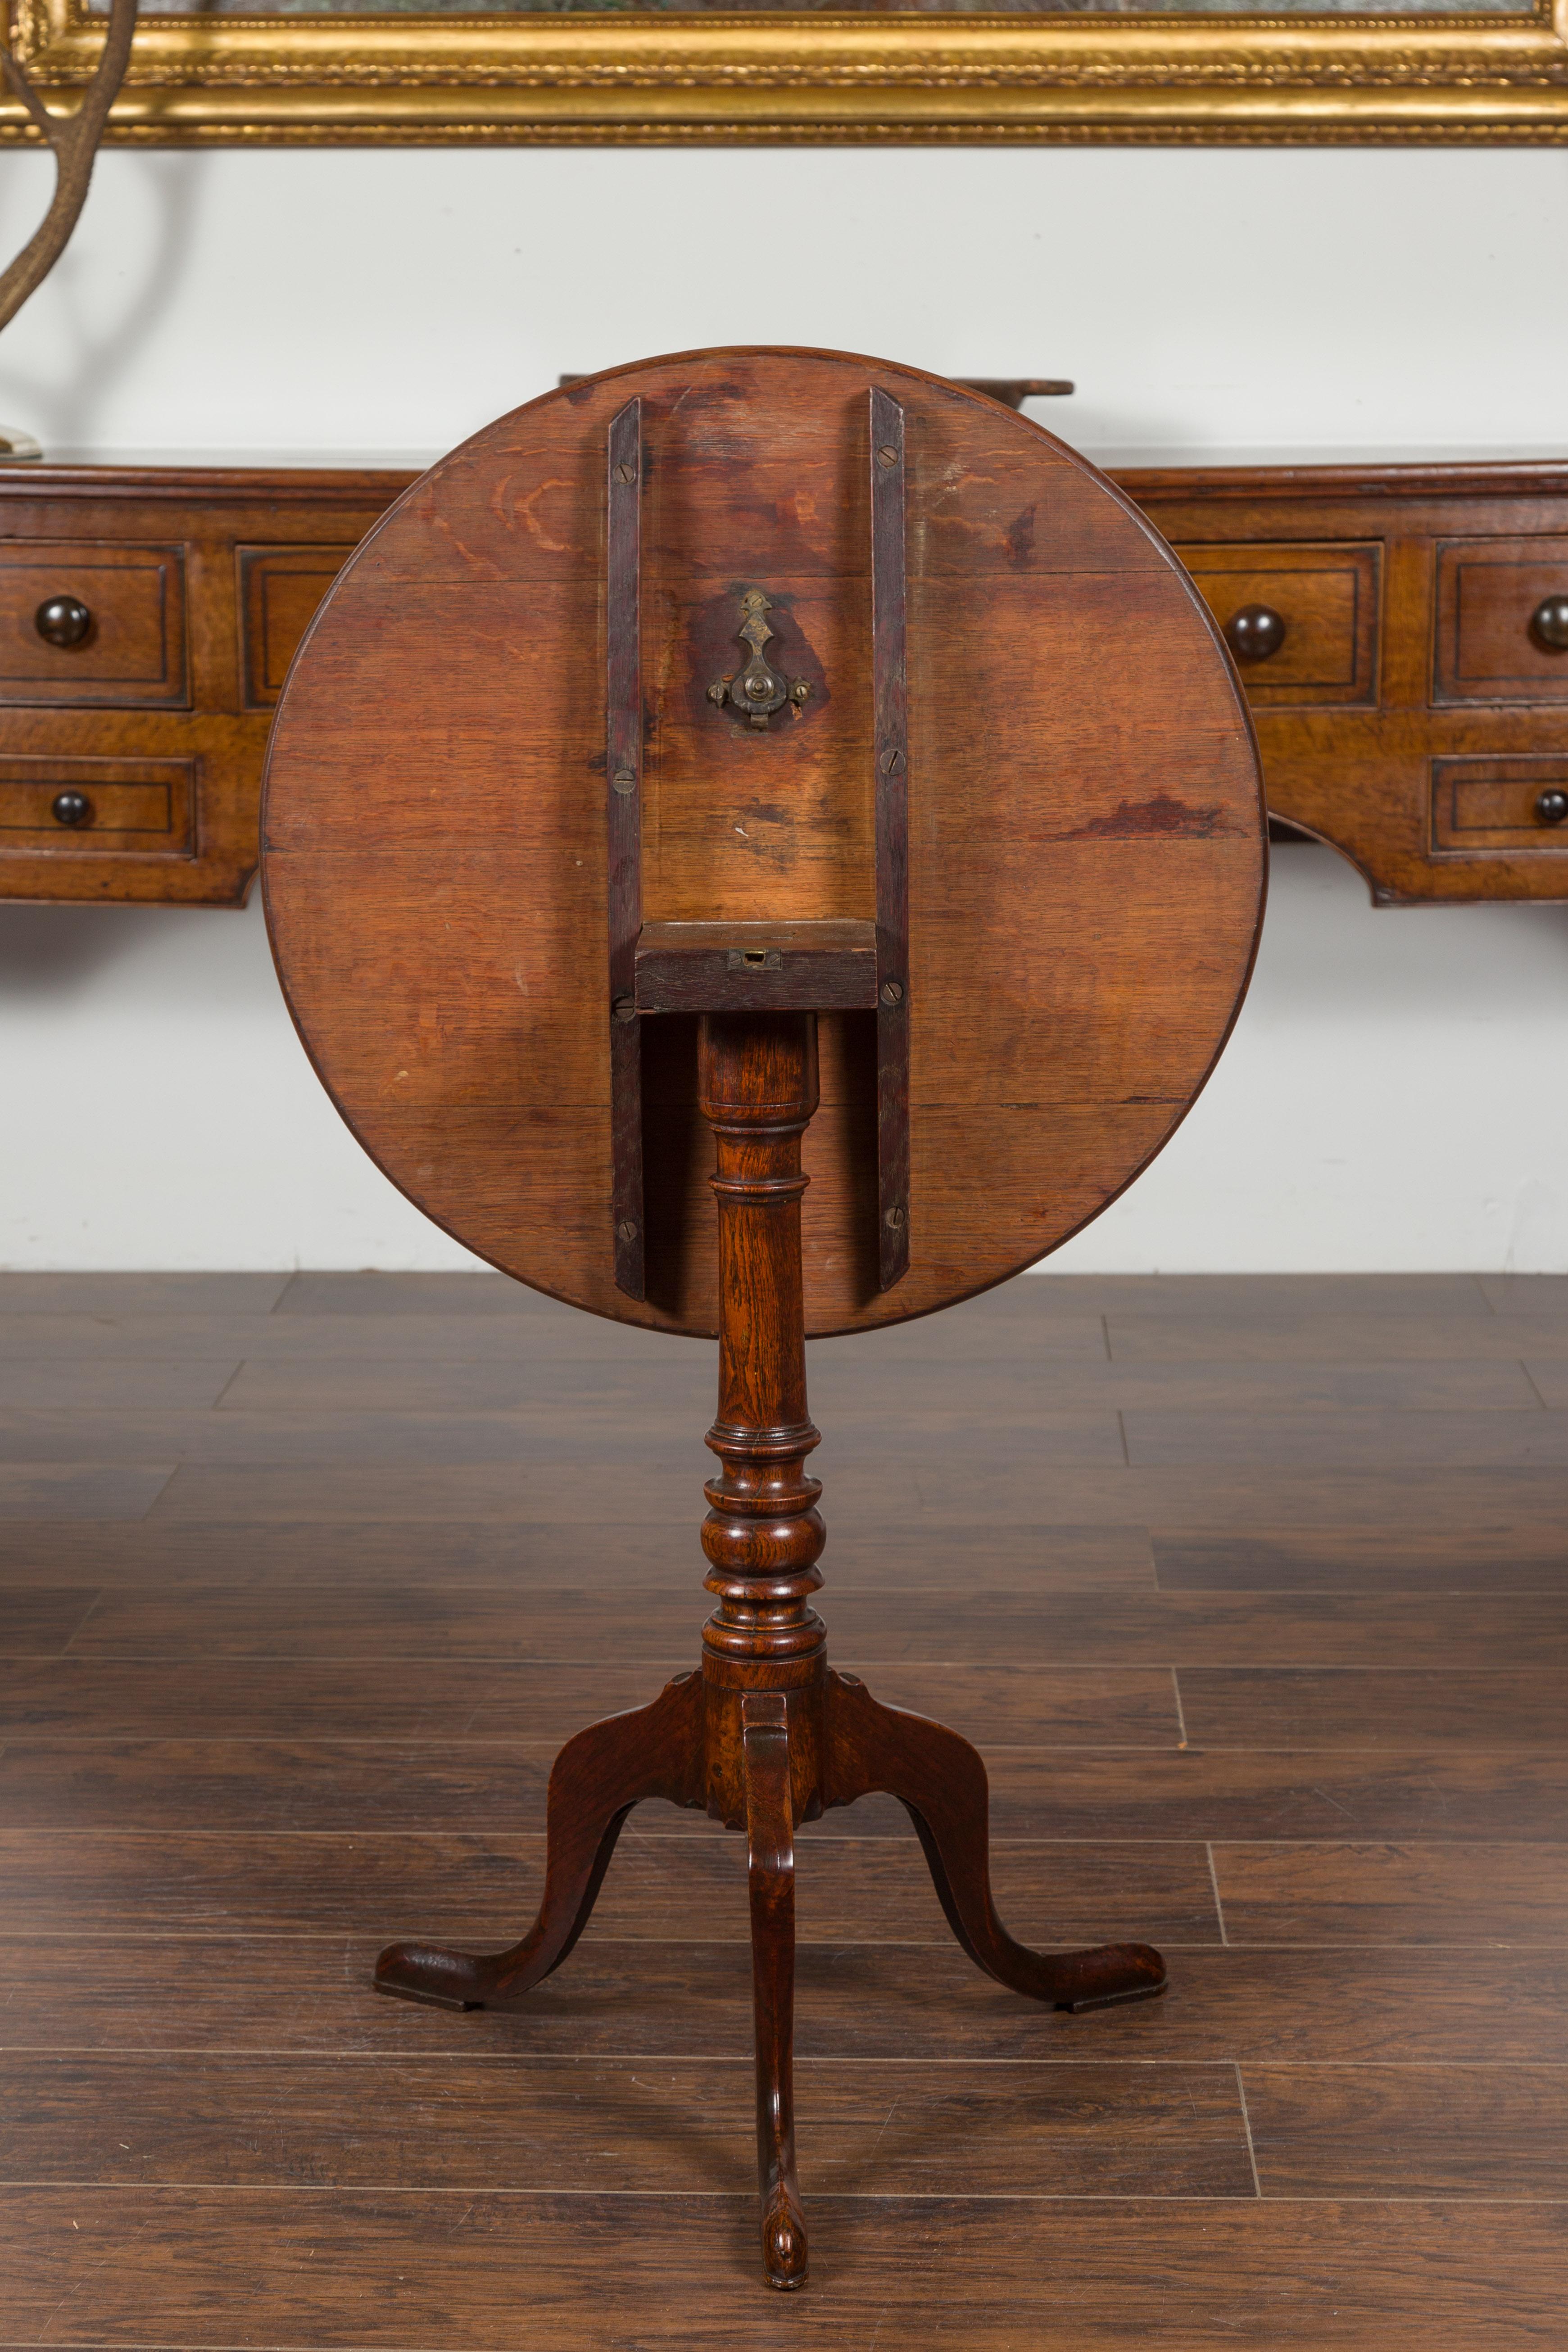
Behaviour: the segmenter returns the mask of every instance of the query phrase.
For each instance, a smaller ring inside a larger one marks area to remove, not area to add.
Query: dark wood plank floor
[[[1173,1978],[1163,2001],[1075,2020],[1040,2013],[973,1973],[952,1945],[902,1816],[878,1800],[802,1833],[799,2108],[815,2280],[799,2298],[769,2296],[754,2259],[744,1859],[740,1840],[658,1805],[635,1816],[588,1938],[519,2015],[457,2017],[373,1999],[368,1967],[394,1933],[507,1938],[531,1916],[551,1755],[585,1718],[639,1702],[698,1654],[700,1509],[713,1351],[595,1323],[487,1276],[153,1276],[0,1277],[0,2344],[103,2352],[632,2352],[656,2346],[870,2352],[1517,2351],[1568,2339],[1568,1282],[1544,1278],[1031,1279],[934,1320],[813,1349],[833,1653],[888,1698],[946,1717],[987,1753],[1003,1910],[1031,1940],[1157,1939]]]

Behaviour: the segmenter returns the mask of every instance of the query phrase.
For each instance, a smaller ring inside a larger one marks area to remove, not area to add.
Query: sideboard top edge
[[[418,478],[423,468],[411,465],[320,463],[302,456],[272,462],[73,462],[45,459],[0,464],[0,496],[14,498],[60,497],[110,497],[156,494],[216,498],[281,496],[390,501]]]
[[[1555,497],[1568,495],[1568,456],[1421,457],[1365,459],[1314,456],[1311,460],[1260,457],[1258,462],[1206,460],[1202,451],[1143,463],[1087,451],[1134,500],[1188,498],[1224,499],[1355,497]],[[417,478],[426,467],[414,457],[360,459],[300,452],[273,456],[229,454],[205,461],[138,455],[118,462],[107,454],[87,459],[51,458],[0,464],[0,498],[121,497],[167,494],[216,499],[263,496],[390,501]]]
[[[1568,457],[1550,458],[1422,459],[1390,461],[1205,465],[1198,458],[1175,464],[1108,467],[1113,479],[1134,499],[1188,497],[1250,499],[1383,496],[1401,499],[1568,495]]]

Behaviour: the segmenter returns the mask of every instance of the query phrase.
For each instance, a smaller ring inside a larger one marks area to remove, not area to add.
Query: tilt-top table
[[[382,1990],[460,2007],[518,2003],[583,1933],[630,1808],[648,1797],[705,1811],[749,1837],[763,2267],[775,2287],[806,2279],[791,2096],[794,1825],[878,1790],[909,1809],[952,1933],[975,1963],[1016,1991],[1069,2011],[1158,1993],[1164,1963],[1142,1944],[1044,1956],[1014,1942],[992,1905],[984,1767],[955,1732],[880,1702],[826,1660],[804,1341],[940,1309],[1038,1259],[1106,1205],[1166,1141],[1212,1068],[1246,988],[1261,911],[1265,838],[1255,747],[1234,672],[1209,613],[1165,546],[1102,475],[997,403],[913,370],[836,353],[743,349],[679,355],[582,380],[493,424],[414,485],[347,564],[296,656],[272,738],[263,826],[268,920],[290,1005],[319,1074],[364,1149],[425,1212],[497,1267],[593,1312],[720,1340],[701,1662],[644,1707],[579,1732],[551,1774],[545,1888],[535,1925],[514,1948],[482,1958],[403,1942],[377,1964]]]

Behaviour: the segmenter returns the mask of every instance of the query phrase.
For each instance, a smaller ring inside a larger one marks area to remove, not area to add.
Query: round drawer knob
[[[1274,656],[1284,644],[1287,633],[1286,622],[1279,613],[1265,604],[1256,604],[1240,608],[1225,626],[1224,635],[1238,662],[1258,662]]]
[[[1542,646],[1552,651],[1568,650],[1568,594],[1553,594],[1543,599],[1532,614],[1530,625],[1531,633]]]
[[[1534,804],[1535,814],[1539,822],[1547,825],[1560,825],[1568,816],[1568,793],[1557,786],[1542,791]]]
[[[58,793],[51,803],[51,814],[58,823],[68,827],[78,827],[89,823],[93,813],[91,801],[84,793],[74,789],[66,789]]]
[[[61,648],[74,647],[85,639],[91,626],[92,617],[90,611],[79,598],[65,594],[49,598],[40,604],[35,615],[35,625],[37,633],[47,643]]]

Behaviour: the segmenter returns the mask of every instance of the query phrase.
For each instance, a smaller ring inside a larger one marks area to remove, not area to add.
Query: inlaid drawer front
[[[30,757],[0,757],[0,851],[38,851],[71,857],[130,852],[187,856],[192,854],[196,764],[194,761]]]
[[[1434,851],[1464,852],[1485,850],[1568,852],[1568,752],[1559,756],[1460,757],[1435,760],[1432,764],[1432,846]]]
[[[1382,546],[1372,544],[1301,544],[1177,545],[1175,551],[1192,574],[1227,639],[1251,700],[1259,705],[1375,705]]]
[[[1547,702],[1568,700],[1568,538],[1529,537],[1447,543],[1438,551],[1438,611],[1434,692],[1435,701]]]
[[[188,707],[183,547],[174,545],[31,540],[0,542],[0,703],[56,706]]]
[[[241,669],[247,709],[266,709],[275,706],[294,653],[319,604],[354,548],[352,544],[237,549],[242,637]]]

